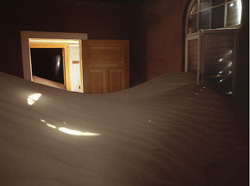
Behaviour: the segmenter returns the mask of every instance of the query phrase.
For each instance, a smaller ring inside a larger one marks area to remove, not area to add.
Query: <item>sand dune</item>
[[[247,174],[248,166],[248,146],[237,132],[233,115],[226,100],[209,89],[196,86],[192,73],[176,73],[163,75],[140,85],[121,91],[105,94],[83,94],[61,90],[30,82],[4,73],[0,73],[0,185],[9,186],[67,186],[169,186],[229,185],[236,183],[242,185],[248,182]]]

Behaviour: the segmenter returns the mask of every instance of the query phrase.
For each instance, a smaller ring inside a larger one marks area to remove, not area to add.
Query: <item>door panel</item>
[[[89,77],[89,91],[91,92],[100,93],[104,93],[106,91],[105,88],[105,71],[103,70],[90,70]]]
[[[123,64],[122,58],[123,60],[122,51],[122,47],[107,47],[103,46],[105,47],[89,47],[89,63],[92,65],[112,65]]]
[[[124,81],[124,70],[122,69],[109,69],[108,73],[109,81],[109,92],[113,92],[121,90],[125,88]]]
[[[84,83],[84,93],[104,93],[118,91],[129,87],[129,45],[128,41],[124,40],[82,40],[83,46],[83,61]]]

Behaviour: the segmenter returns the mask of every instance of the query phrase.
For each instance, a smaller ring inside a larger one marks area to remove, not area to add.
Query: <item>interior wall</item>
[[[142,9],[142,11],[119,10],[96,8],[68,5],[66,6],[53,4],[47,5],[36,2],[27,3],[26,1],[17,1],[18,5],[8,1],[0,12],[1,25],[0,34],[0,41],[1,56],[0,71],[23,77],[20,35],[20,30],[59,32],[80,32],[88,34],[89,39],[128,39],[130,43],[130,85],[132,86],[143,82],[166,72],[171,72],[182,71],[184,55],[184,43],[183,39],[185,9],[187,4],[190,0],[177,0],[173,1],[159,0],[152,4]],[[249,83],[249,45],[248,41],[249,37],[249,4],[248,0],[243,0],[243,24],[240,32],[238,80],[238,97],[239,103],[248,109]]]
[[[238,49],[239,49],[237,69],[237,82],[236,87],[237,91],[236,94],[236,98],[235,100],[237,104],[237,111],[242,118],[246,121],[246,125],[248,128],[249,122],[249,0],[242,0],[242,27],[239,32],[239,45]]]
[[[89,39],[113,39],[130,40],[130,64],[131,70],[130,74],[131,86],[143,81],[143,70],[145,65],[142,61],[139,55],[135,54],[142,48],[140,43],[142,41],[140,32],[141,28],[139,23],[141,18],[139,12],[134,10],[125,10],[105,8],[97,8],[64,3],[65,4],[60,4],[46,3],[46,1],[35,1],[25,0],[20,2],[10,3],[5,5],[4,10],[0,12],[1,19],[3,19],[1,23],[2,28],[1,31],[1,38],[0,47],[3,54],[1,57],[0,70],[1,71],[21,77],[23,77],[20,35],[20,30],[33,31],[60,32],[87,33]]]
[[[185,16],[188,4],[191,0],[178,0],[172,1],[158,0],[153,4],[145,8],[142,13],[143,13],[145,28],[145,51],[147,71],[146,72],[146,79],[151,79],[163,73],[172,72],[183,71],[185,46],[184,45]],[[235,97],[235,101],[237,106],[236,109],[240,115],[248,120],[249,110],[249,0],[242,0],[243,5],[242,20],[242,27],[239,33],[239,48],[237,80],[237,92]]]
[[[183,19],[185,7],[187,3],[187,0],[180,0],[170,1],[160,0],[150,6],[146,7],[143,12],[144,18],[145,29],[146,51],[146,60],[147,70],[146,75],[147,79],[151,79],[155,77],[164,73],[171,72],[178,72],[182,71],[183,59],[183,29],[184,31]]]
[[[22,66],[20,62],[21,56],[19,52],[18,53],[19,48],[18,47],[19,43],[18,40],[19,34],[17,31],[18,20],[19,20],[17,16],[19,11],[18,6],[13,6],[8,2],[6,2],[6,5],[1,7],[0,16],[1,25],[0,34],[0,48],[1,54],[0,71],[1,71],[14,75],[22,77]]]

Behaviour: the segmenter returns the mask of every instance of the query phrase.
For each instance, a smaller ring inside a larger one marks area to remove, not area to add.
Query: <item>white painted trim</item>
[[[29,40],[30,38],[34,38],[39,39],[37,38],[52,39],[68,39],[83,40],[87,40],[87,34],[85,33],[76,33],[56,32],[51,32],[31,31],[21,31],[21,43],[22,55],[23,71],[24,79],[32,81],[32,77],[31,58],[30,53]]]
[[[190,40],[194,40],[198,39],[198,43],[199,41],[199,36],[196,32],[196,34],[191,36],[189,34],[187,37],[185,43],[185,72],[188,72],[188,62],[189,64],[188,57],[188,43]],[[199,48],[198,49],[198,53],[197,60],[200,60],[199,59]],[[197,69],[198,71],[198,67],[197,65]],[[198,64],[199,61],[198,61],[197,61]],[[198,46],[199,47],[199,43]]]
[[[189,35],[185,38],[188,40],[198,39],[197,38],[199,37],[199,33],[195,33],[191,35]]]
[[[185,72],[188,72],[188,39],[186,39],[185,44]]]
[[[198,49],[197,64],[197,85],[201,84],[200,83],[199,76],[200,78],[201,68],[200,70],[201,66],[200,61],[201,53],[200,55],[201,49],[201,42],[200,44],[201,40],[200,42],[201,38],[200,35],[202,32],[202,30],[200,30],[198,37],[197,35],[198,39],[197,37],[198,41]]]
[[[80,40],[79,43],[79,52],[80,58],[79,56],[80,61],[79,59],[80,67],[80,75],[81,77],[80,76],[81,80],[81,92],[84,93],[83,78],[83,59],[82,46],[83,48],[82,44],[82,40]]]

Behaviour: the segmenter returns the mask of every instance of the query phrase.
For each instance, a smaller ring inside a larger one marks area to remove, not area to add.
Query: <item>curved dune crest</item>
[[[209,89],[198,87],[191,73],[175,73],[163,75],[140,85],[121,91],[105,94],[83,94],[66,91],[30,82],[4,73],[0,73],[0,185],[21,186],[33,185],[38,186],[63,186],[67,185],[78,186],[166,186],[226,185],[234,174],[246,171],[247,157],[247,145],[242,139],[236,129],[233,115],[226,100]],[[248,183],[248,178],[243,177],[243,183]]]

